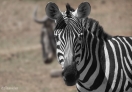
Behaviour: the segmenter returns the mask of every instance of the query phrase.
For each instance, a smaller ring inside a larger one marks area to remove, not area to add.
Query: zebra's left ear
[[[84,18],[88,16],[90,14],[91,8],[90,4],[88,2],[84,2],[82,3],[78,6],[78,7],[75,12],[73,12],[74,15],[79,18]]]

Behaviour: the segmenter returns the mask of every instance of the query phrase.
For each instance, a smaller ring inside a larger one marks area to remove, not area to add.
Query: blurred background
[[[56,58],[53,63],[47,65],[43,63],[42,49],[41,46],[40,41],[40,37],[42,26],[34,22],[33,17],[33,12],[36,6],[38,5],[38,9],[37,16],[41,20],[45,14],[45,8],[46,4],[51,0],[0,0],[0,92],[76,92],[76,88],[75,86],[71,87],[67,87],[64,83],[61,77],[55,78],[51,78],[50,75],[50,71],[54,69],[61,69],[61,67],[57,61]],[[89,17],[93,18],[99,21],[100,25],[102,25],[105,31],[106,32],[112,35],[131,36],[132,36],[132,0],[84,0],[87,1],[91,4],[92,9]],[[52,2],[55,2],[59,7],[61,11],[65,11],[65,4],[68,3],[74,8],[76,9],[81,2],[83,2],[83,0],[52,0]]]

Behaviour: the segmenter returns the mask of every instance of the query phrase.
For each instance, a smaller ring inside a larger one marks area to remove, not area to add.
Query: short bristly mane
[[[103,38],[105,40],[110,39],[112,36],[106,33],[103,28],[99,23],[99,22],[91,18],[85,18],[85,19],[81,21],[82,25],[91,32],[95,35],[99,37],[99,38]]]
[[[76,10],[72,8],[68,2],[66,5],[66,11],[67,17],[68,17],[72,16],[70,15],[70,11],[72,11],[72,12]]]

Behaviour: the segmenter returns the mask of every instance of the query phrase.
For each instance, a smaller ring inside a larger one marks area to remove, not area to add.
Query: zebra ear
[[[52,19],[56,19],[62,15],[58,7],[55,3],[49,2],[46,6],[45,10],[48,17]]]
[[[80,4],[74,13],[75,16],[79,18],[84,18],[88,16],[90,14],[91,8],[90,4],[88,2],[84,2]]]

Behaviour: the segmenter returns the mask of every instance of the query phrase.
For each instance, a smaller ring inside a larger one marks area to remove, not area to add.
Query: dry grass
[[[41,19],[45,14],[44,10],[46,5],[49,0],[0,0],[0,88],[0,92],[76,92],[76,90],[75,86],[73,87],[68,87],[66,86],[61,78],[54,78],[52,79],[49,74],[52,69],[60,69],[60,66],[56,60],[51,65],[47,65],[43,64],[41,47],[40,46],[40,35],[41,25],[36,24],[33,20],[32,16],[34,8],[38,5],[39,5],[38,12],[38,17]],[[91,17],[99,21],[106,31],[108,33],[112,35],[119,35],[132,36],[132,1],[130,0],[105,0],[105,2],[102,0],[88,0],[88,2],[90,2],[92,9],[90,16]],[[65,5],[67,2],[69,3],[75,8],[83,1],[79,0],[70,0],[66,1],[58,0],[53,0],[61,9],[63,12],[65,9]],[[11,87],[16,86],[14,87],[18,87],[18,90],[2,90],[1,87],[3,87],[4,86]]]

